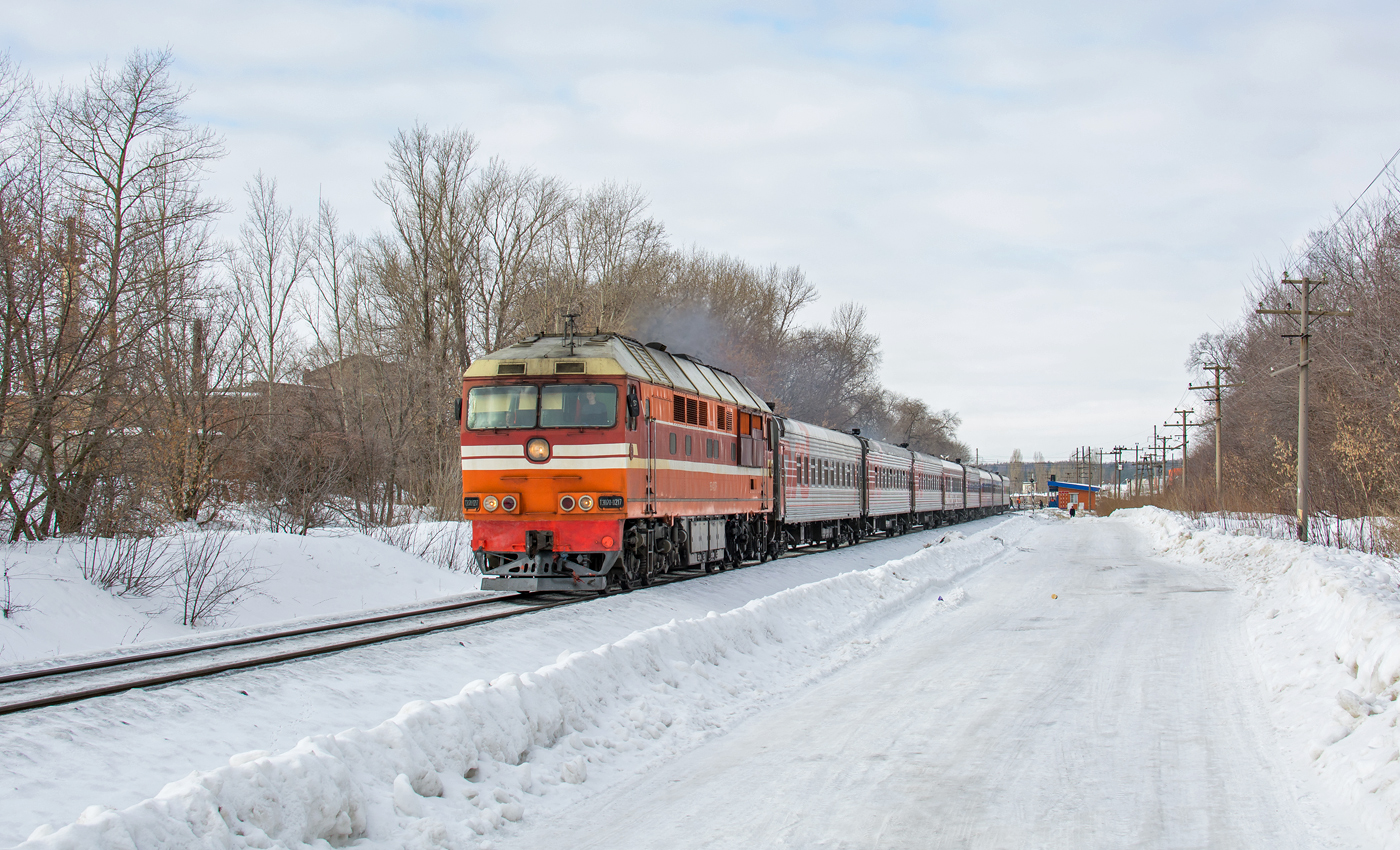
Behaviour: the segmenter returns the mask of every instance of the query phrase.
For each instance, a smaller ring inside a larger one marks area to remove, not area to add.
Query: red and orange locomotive
[[[464,375],[461,432],[464,516],[473,522],[473,546],[486,588],[527,591],[588,590],[647,585],[656,574],[690,566],[710,571],[775,556],[790,546],[822,542],[834,546],[876,533],[894,533],[1003,510],[1008,500],[1002,477],[868,439],[780,418],[735,376],[654,342],[646,345],[616,334],[534,336],[476,360]]]

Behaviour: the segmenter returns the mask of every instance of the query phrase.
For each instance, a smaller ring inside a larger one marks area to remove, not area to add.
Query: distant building
[[[1067,509],[1074,504],[1079,510],[1094,510],[1096,506],[1097,496],[1101,488],[1097,486],[1052,480],[1048,484],[1049,501],[1050,506]]]

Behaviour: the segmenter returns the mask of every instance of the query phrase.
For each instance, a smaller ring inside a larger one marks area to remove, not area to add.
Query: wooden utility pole
[[[1178,416],[1182,417],[1182,421],[1166,421],[1165,426],[1171,429],[1182,429],[1182,444],[1179,448],[1182,452],[1182,493],[1187,493],[1186,480],[1186,429],[1203,426],[1203,421],[1186,421],[1186,417],[1197,410],[1172,410]],[[1165,449],[1166,437],[1162,437],[1162,442]],[[1166,469],[1163,467],[1162,475],[1166,476]]]
[[[1135,442],[1134,451],[1134,490],[1133,494],[1135,498],[1140,497],[1141,485],[1140,487],[1141,474],[1140,443]]]
[[[1175,409],[1174,413],[1181,416],[1181,423],[1164,423],[1164,426],[1173,428],[1181,427],[1182,441],[1180,447],[1182,454],[1182,491],[1184,496],[1188,491],[1187,464],[1188,445],[1187,438],[1187,429],[1196,423],[1189,423],[1187,417],[1195,411]]]
[[[1154,495],[1158,493],[1158,479],[1157,472],[1158,464],[1165,455],[1165,440],[1158,435],[1158,427],[1154,425],[1153,444],[1151,459],[1152,464],[1151,471],[1151,480],[1149,490]],[[1162,448],[1162,455],[1159,457],[1159,443]]]
[[[1121,486],[1122,454],[1127,450],[1125,446],[1117,445],[1110,452],[1114,457],[1114,498],[1118,499],[1122,498]]]
[[[1211,363],[1202,368],[1214,373],[1214,383],[1198,386],[1187,385],[1189,390],[1213,390],[1214,396],[1208,400],[1215,404],[1215,415],[1214,422],[1216,511],[1222,510],[1222,466],[1223,400],[1222,389],[1242,386],[1244,383],[1221,383],[1221,372],[1231,371],[1231,367]]]
[[[1285,309],[1264,309],[1262,301],[1255,313],[1265,315],[1286,315],[1294,317],[1298,330],[1297,334],[1282,334],[1286,338],[1300,340],[1298,363],[1281,369],[1270,370],[1273,375],[1283,374],[1295,368],[1299,371],[1298,408],[1297,499],[1297,534],[1300,541],[1307,542],[1310,511],[1310,498],[1308,482],[1308,383],[1310,327],[1313,319],[1330,316],[1351,317],[1352,311],[1337,311],[1325,309],[1310,309],[1311,293],[1328,282],[1324,279],[1290,279],[1285,275],[1281,283],[1297,288],[1301,295],[1299,309],[1294,309],[1292,303],[1285,303]]]

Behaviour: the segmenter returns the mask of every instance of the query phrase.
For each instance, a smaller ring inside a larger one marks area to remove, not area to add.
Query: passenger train
[[[519,591],[628,589],[648,585],[659,574],[687,568],[713,571],[777,557],[792,547],[823,545],[833,548],[876,535],[893,535],[1005,511],[1009,504],[1008,481],[998,474],[890,444],[780,416],[734,375],[654,342],[644,344],[619,334],[536,335],[474,361],[465,373],[458,409],[463,477],[463,516],[473,522],[473,550],[486,588]]]

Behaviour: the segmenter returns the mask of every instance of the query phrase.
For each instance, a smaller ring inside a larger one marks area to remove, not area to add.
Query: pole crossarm
[[[1315,310],[1309,309],[1307,313],[1308,317],[1351,317],[1355,314],[1350,310],[1343,311],[1325,310]],[[1261,308],[1255,310],[1255,314],[1272,315],[1279,315],[1302,316],[1303,310],[1285,309],[1267,309]]]

